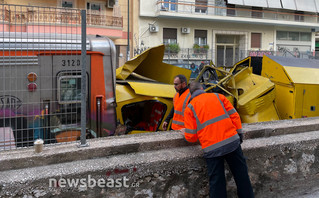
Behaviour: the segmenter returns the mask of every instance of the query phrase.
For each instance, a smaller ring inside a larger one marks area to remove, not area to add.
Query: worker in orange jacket
[[[243,137],[241,121],[239,115],[232,105],[225,96],[215,93],[205,93],[199,82],[192,82],[190,85],[191,99],[185,111],[185,129],[181,130],[185,136],[185,139],[190,142],[196,142],[198,139],[204,152],[204,157],[206,158],[210,188],[210,197],[219,198],[227,198],[226,187],[226,183],[224,169],[224,160],[226,160],[233,175],[237,186],[237,193],[239,198],[249,198],[254,197],[253,191],[249,177],[246,162],[241,147],[242,137]]]
[[[183,128],[185,128],[184,123],[184,111],[187,106],[188,102],[190,98],[190,93],[187,84],[187,80],[185,76],[183,75],[177,75],[174,79],[174,87],[177,93],[175,95],[173,101],[173,108],[170,113],[165,120],[162,125],[163,130],[167,130],[168,124],[170,121],[173,116],[172,126],[170,127],[174,130],[179,130]]]

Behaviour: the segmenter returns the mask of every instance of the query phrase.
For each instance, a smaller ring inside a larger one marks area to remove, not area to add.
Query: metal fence
[[[178,49],[178,51],[174,50],[166,49],[163,58],[165,62],[175,65],[175,64],[190,63],[194,62],[195,64],[199,64],[203,61],[212,61],[217,66],[232,66],[237,62],[249,56],[254,57],[261,57],[264,55],[269,55],[287,57],[307,59],[319,59],[319,53],[312,51],[308,51],[290,50],[283,47],[279,47],[276,51],[264,50],[240,50],[237,48],[227,48],[224,50],[199,49],[188,48],[184,48]],[[145,47],[141,48],[134,48],[134,55],[137,55],[148,49],[150,47]]]
[[[0,9],[0,18],[1,22],[0,29],[0,124],[0,151],[32,146],[37,139],[42,139],[44,144],[53,143],[59,143],[79,140],[81,136],[81,118],[85,125],[87,116],[85,110],[89,107],[81,105],[81,101],[86,103],[86,97],[82,90],[88,90],[83,83],[87,83],[86,77],[90,72],[89,67],[85,62],[85,56],[81,57],[82,43],[81,26],[73,23],[85,25],[85,13],[80,16],[80,10],[73,9],[51,8],[29,6],[7,5],[1,4]],[[84,50],[89,49],[89,45],[84,37]],[[84,126],[84,137],[90,135]]]

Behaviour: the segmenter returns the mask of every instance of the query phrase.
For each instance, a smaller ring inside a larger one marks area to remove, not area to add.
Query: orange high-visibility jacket
[[[225,96],[220,94],[214,93],[203,93],[193,98],[185,110],[185,139],[190,142],[195,142],[199,140],[203,150],[206,153],[222,147],[239,139],[239,135],[236,133],[242,133],[242,127],[240,117],[239,115],[232,105]]]
[[[183,128],[185,128],[184,123],[184,112],[186,108],[190,98],[190,94],[189,89],[186,89],[181,95],[178,93],[176,93],[173,100],[174,108],[174,113],[173,117],[172,126],[171,126],[173,130],[179,130]]]

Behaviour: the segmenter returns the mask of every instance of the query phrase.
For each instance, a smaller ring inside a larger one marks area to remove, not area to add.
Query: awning
[[[314,0],[307,0],[307,2],[304,1],[306,0],[295,0],[296,2],[296,7],[298,11],[304,11],[313,12],[317,12],[316,5]]]
[[[230,5],[231,4],[246,6],[250,6],[257,7],[270,8],[285,9],[302,11],[319,13],[319,0],[307,0],[307,3],[305,3],[305,0],[229,0],[227,1]]]
[[[296,5],[294,0],[281,0],[283,8],[283,9],[287,9],[296,10],[296,8],[297,10]]]
[[[267,6],[267,1],[265,0],[244,0],[244,2],[245,6],[249,6],[260,7],[267,7],[268,5]]]
[[[316,8],[318,13],[319,11],[319,0],[314,0],[315,2]]]
[[[244,5],[244,4],[243,0],[228,0],[229,5],[230,4],[243,5]]]
[[[280,0],[267,0],[268,2],[268,7],[271,8],[280,8],[281,9],[282,8]]]

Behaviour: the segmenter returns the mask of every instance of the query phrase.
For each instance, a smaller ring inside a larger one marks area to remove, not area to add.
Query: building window
[[[236,16],[235,5],[231,4],[227,4],[227,16]]]
[[[304,20],[304,12],[300,11],[296,11],[295,14],[295,21],[303,22]]]
[[[216,0],[215,3],[215,7],[216,5],[215,9],[215,13],[216,15],[225,16],[226,14],[227,9],[226,8],[226,2],[223,0]]]
[[[288,32],[286,31],[277,31],[277,40],[288,40]]]
[[[307,32],[295,32],[281,31],[277,31],[277,40],[290,41],[311,41],[311,33]]]
[[[101,5],[98,3],[93,3],[87,2],[87,10],[101,11]]]
[[[176,5],[177,0],[164,0],[165,3],[162,3],[161,8],[161,10],[165,10],[165,11],[169,10],[172,11],[176,11],[177,9],[177,3]]]
[[[195,12],[200,13],[207,13],[207,0],[195,0]]]
[[[195,44],[199,45],[200,46],[208,45],[207,44],[207,30],[195,30],[195,36],[194,41],[195,39]]]
[[[239,61],[239,42],[240,36],[238,35],[216,35],[216,42],[217,40],[216,47],[217,51],[216,52],[216,59],[217,66],[232,66],[237,62]]]
[[[261,46],[261,35],[263,34],[259,33],[251,33],[251,48],[259,48],[260,50]]]
[[[299,37],[299,32],[288,32],[288,40],[293,41],[299,41],[300,40]]]
[[[71,0],[62,0],[62,7],[65,8],[73,8],[73,1]]]
[[[117,0],[108,0],[107,8],[108,7],[109,8],[113,8],[116,2],[115,1]]]
[[[87,9],[88,13],[96,13],[96,14],[100,13],[103,9],[104,6],[105,8],[105,4],[94,2],[87,2]]]
[[[262,18],[263,17],[262,8],[260,7],[252,7],[251,17],[252,16],[254,18]]]
[[[177,42],[177,29],[175,28],[163,28],[163,42],[165,45],[170,44],[176,44]]]
[[[301,32],[300,33],[300,41],[311,41],[311,33]]]

